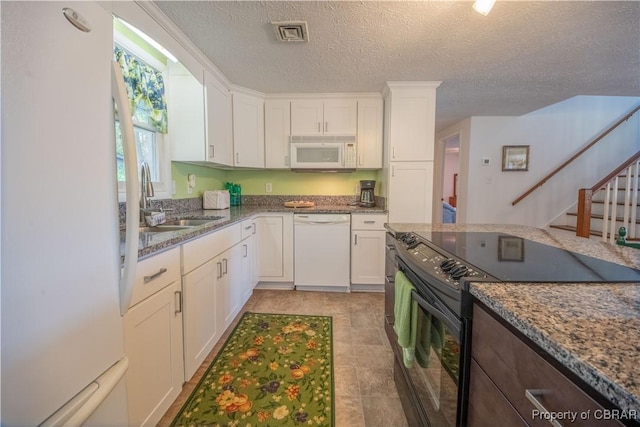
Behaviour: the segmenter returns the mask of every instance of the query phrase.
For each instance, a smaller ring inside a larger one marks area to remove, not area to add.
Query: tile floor
[[[335,397],[335,427],[408,427],[393,379],[393,354],[384,330],[384,293],[341,293],[265,290],[255,290],[252,296],[241,310],[246,311],[291,314],[305,314],[328,315],[333,317]],[[191,380],[185,385],[181,394],[161,420],[158,426],[168,426],[190,394],[239,319],[239,314]]]

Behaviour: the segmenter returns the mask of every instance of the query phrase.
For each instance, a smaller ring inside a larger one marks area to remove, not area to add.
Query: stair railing
[[[558,173],[597,143],[640,110],[640,105],[638,105],[623,117],[598,136],[592,141],[586,145],[579,151],[535,184],[512,202],[513,207],[538,188],[545,184],[548,180]]]
[[[599,190],[604,191],[604,208],[602,224],[602,240],[606,242],[615,243],[615,236],[618,225],[617,211],[619,206],[618,198],[620,175],[625,172],[625,185],[622,206],[623,213],[621,226],[629,230],[629,238],[636,238],[636,230],[638,195],[639,191],[638,184],[638,175],[640,171],[640,150],[608,175],[592,187],[585,189],[580,189],[578,195],[578,206],[576,235],[582,237],[591,237],[591,212],[593,193]]]

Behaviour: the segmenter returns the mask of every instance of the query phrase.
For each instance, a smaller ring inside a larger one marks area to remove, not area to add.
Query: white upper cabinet
[[[205,115],[203,99],[204,91],[202,82],[203,76],[203,70],[196,71],[197,77],[179,63],[173,63],[169,61],[168,67],[169,73],[169,81],[167,87],[167,114],[169,118],[168,134],[167,135],[171,142],[171,159],[175,161],[206,161],[205,140]]]
[[[266,99],[264,107],[265,133],[265,167],[269,169],[281,169],[290,167],[289,156],[289,147],[291,119],[290,110],[290,100]]]
[[[357,131],[357,100],[345,99],[341,99],[323,100],[319,99],[307,100],[300,99],[291,101],[291,135],[297,136],[318,135],[355,135]]]
[[[205,70],[204,80],[205,94],[206,128],[206,161],[229,166],[233,165],[233,153],[231,103],[231,95],[227,88],[222,85],[212,74]]]
[[[200,69],[200,74],[196,76],[179,64],[170,64],[170,71],[167,102],[169,121],[168,135],[171,141],[172,152],[171,159],[175,161],[202,162],[231,166],[233,162],[232,136],[231,95],[227,88],[222,84],[208,71]]]
[[[410,83],[387,83],[385,100],[388,104],[386,108],[390,110],[389,140],[387,148],[390,161],[434,161],[435,112],[436,89],[439,82],[422,84]]]
[[[264,101],[261,97],[240,93],[234,92],[232,96],[233,102],[233,142],[234,152],[233,165],[239,167],[244,167],[265,168],[264,120]]]
[[[358,101],[357,145],[357,168],[370,169],[378,169],[382,168],[383,160],[383,104],[382,99],[364,99]]]

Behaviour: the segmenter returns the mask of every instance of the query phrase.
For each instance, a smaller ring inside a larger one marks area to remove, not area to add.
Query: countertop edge
[[[484,293],[481,286],[489,285],[493,286],[500,285],[500,283],[487,284],[487,283],[478,284],[471,282],[469,286],[469,293],[495,313],[501,318],[537,345],[551,357],[611,402],[622,410],[628,411],[632,410],[640,414],[640,400],[630,392],[608,377],[596,367],[583,360],[547,335],[535,325],[522,319],[518,314],[510,310],[494,298]]]
[[[302,213],[323,214],[386,214],[387,210],[375,207],[371,208],[364,208],[357,206],[331,205],[318,205],[308,208],[292,208],[281,206],[261,206],[245,205],[222,210],[202,210],[185,212],[171,219],[195,219],[218,216],[223,216],[223,219],[213,221],[209,224],[183,230],[161,233],[156,233],[156,243],[142,244],[138,251],[138,259],[142,260],[151,256],[210,233],[232,225],[258,215],[273,213],[287,213],[298,214]],[[121,253],[121,262],[123,258]]]

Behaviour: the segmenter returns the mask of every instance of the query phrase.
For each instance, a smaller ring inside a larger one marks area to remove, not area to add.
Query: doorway
[[[458,203],[459,185],[458,186],[459,166],[460,162],[459,158],[460,144],[460,139],[459,134],[454,134],[442,140],[444,147],[443,177],[442,180],[442,223],[455,223]]]

